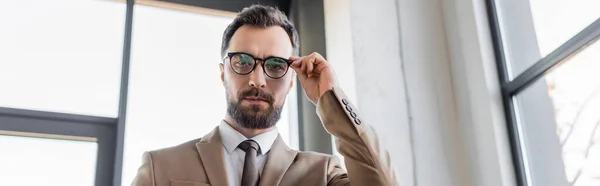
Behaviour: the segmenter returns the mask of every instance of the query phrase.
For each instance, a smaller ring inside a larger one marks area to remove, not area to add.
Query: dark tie
[[[238,148],[239,148],[245,151],[245,158],[242,177],[241,186],[255,186],[258,184],[258,180],[259,176],[258,177],[257,156],[257,152],[259,151],[259,147],[257,143],[255,141],[251,140],[246,140],[239,144]]]

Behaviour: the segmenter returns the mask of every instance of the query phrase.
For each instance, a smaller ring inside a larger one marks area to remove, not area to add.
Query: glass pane
[[[125,12],[125,4],[117,1],[93,0],[2,0],[0,4],[0,59],[0,107],[8,107],[113,117],[117,116],[119,89],[123,44]]]
[[[600,18],[600,11],[597,10],[600,5],[600,1],[596,0],[507,0],[498,0],[497,3],[499,18],[506,56],[510,63],[511,75],[513,78],[517,76],[537,61],[551,52],[596,20]]]
[[[97,151],[97,143],[93,142],[75,141],[14,136],[0,135],[0,148],[2,151],[0,154],[0,185],[29,186],[93,186],[95,182],[95,178]]]
[[[600,184],[600,72],[600,42],[596,42],[565,61],[554,68],[538,81],[517,96],[520,113],[520,124],[523,130],[528,161],[534,183],[541,183],[533,185],[549,185],[556,184],[556,178],[542,177],[542,172],[546,173],[551,172],[555,177],[562,178],[572,186],[596,186]],[[549,162],[563,162],[554,165]]]
[[[231,22],[233,18],[218,17],[141,5],[135,5],[135,10],[129,91],[124,158],[124,163],[122,185],[130,185],[141,163],[142,152],[168,147],[201,137],[213,130],[219,124],[226,114],[225,92],[220,79],[220,72],[218,64],[221,63],[220,50],[222,34],[227,25]],[[285,141],[289,143],[290,112],[286,106],[282,114],[282,118],[278,124],[279,131]],[[288,99],[287,106],[293,100]]]

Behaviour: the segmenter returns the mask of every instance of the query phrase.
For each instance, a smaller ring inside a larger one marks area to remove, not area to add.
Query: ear
[[[220,73],[221,71],[220,77],[222,81],[223,86],[225,84],[224,77],[224,65],[223,63],[219,63]]]

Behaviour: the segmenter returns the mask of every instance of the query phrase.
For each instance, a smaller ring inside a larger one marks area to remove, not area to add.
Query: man
[[[313,53],[307,56],[297,57],[299,45],[297,32],[284,14],[275,8],[257,5],[243,9],[226,29],[223,36],[221,55],[224,59],[220,65],[222,83],[225,88],[228,105],[227,113],[221,124],[210,133],[201,138],[173,147],[144,153],[143,162],[132,185],[137,186],[198,186],[211,185],[216,186],[327,185],[398,185],[386,150],[380,147],[375,133],[372,128],[360,119],[354,107],[337,86],[337,79],[331,66],[319,53]],[[326,130],[337,138],[336,144],[339,151],[345,158],[346,171],[340,167],[340,162],[335,156],[311,152],[299,152],[288,147],[278,134],[275,125],[278,120],[287,95],[291,89],[296,75],[308,99],[317,106],[317,112]]]

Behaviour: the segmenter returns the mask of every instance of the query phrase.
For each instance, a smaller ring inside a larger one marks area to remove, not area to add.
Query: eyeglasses
[[[264,59],[258,58],[250,54],[242,52],[231,52],[226,54],[228,55],[222,60],[225,60],[228,56],[230,60],[230,66],[234,72],[240,75],[246,75],[251,73],[256,67],[257,61],[262,61],[262,67],[265,74],[269,77],[273,79],[278,79],[283,77],[287,72],[292,62],[291,60],[279,57],[268,57]]]

